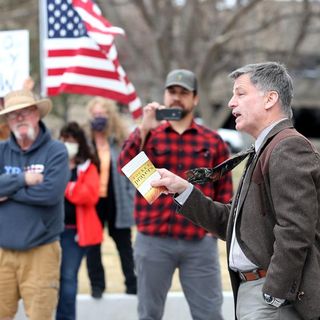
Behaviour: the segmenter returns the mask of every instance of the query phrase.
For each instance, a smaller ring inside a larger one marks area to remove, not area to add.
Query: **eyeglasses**
[[[32,107],[25,108],[19,111],[11,112],[5,115],[8,120],[14,120],[18,118],[20,116],[25,117],[29,116],[32,112],[36,110],[36,106],[30,106]]]

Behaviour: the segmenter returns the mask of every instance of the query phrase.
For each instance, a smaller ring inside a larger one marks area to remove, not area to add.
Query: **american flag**
[[[99,7],[91,0],[40,0],[41,6],[41,38],[44,56],[42,62],[42,94],[50,96],[57,95],[64,92],[66,93],[83,94],[102,96],[128,105],[133,118],[137,118],[142,114],[141,102],[137,95],[133,86],[119,62],[116,48],[114,42],[114,35],[124,34],[124,29],[112,26],[110,22],[102,16]]]

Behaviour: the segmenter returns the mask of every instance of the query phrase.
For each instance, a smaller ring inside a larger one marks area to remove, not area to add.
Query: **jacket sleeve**
[[[225,204],[218,202],[214,201],[210,198],[205,196],[200,190],[194,187],[190,195],[186,201],[177,211],[197,225],[202,227],[212,233],[218,236],[221,240],[226,240],[226,234],[228,222],[231,206],[231,204]]]
[[[18,172],[14,174],[10,174],[7,172],[5,172],[9,170],[3,165],[1,158],[0,161],[0,198],[4,197],[8,197],[15,193],[16,192],[21,188],[25,186],[24,172]],[[2,154],[6,152],[5,144],[4,142],[0,142],[0,154]]]
[[[45,163],[44,178],[42,183],[32,186],[25,186],[16,191],[10,198],[16,201],[32,205],[47,206],[53,205],[59,202],[64,195],[64,191],[70,175],[68,163],[68,157],[66,149],[63,144],[57,141],[53,141],[47,152],[47,158]]]
[[[0,175],[0,197],[9,197],[20,189],[24,187],[25,185],[24,173],[14,174],[5,174],[5,173]]]
[[[87,204],[94,205],[98,202],[99,196],[99,175],[96,166],[91,163],[86,171],[79,174],[77,181],[68,183],[65,192],[65,197],[72,203],[76,205],[85,205]]]
[[[284,140],[275,147],[270,157],[269,164],[269,173],[270,189],[275,215],[274,237],[273,254],[271,258],[263,291],[271,295],[281,298],[285,298],[289,300],[295,300],[297,291],[299,287],[301,278],[307,255],[316,238],[316,230],[319,219],[319,206],[318,192],[320,177],[319,169],[320,163],[319,155],[313,151],[311,144],[301,137],[291,137]]]

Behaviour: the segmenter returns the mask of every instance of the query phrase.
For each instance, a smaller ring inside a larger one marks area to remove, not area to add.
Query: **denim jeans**
[[[60,284],[59,299],[56,317],[56,320],[76,320],[76,299],[78,283],[78,273],[81,263],[82,259],[86,254],[89,247],[80,247],[75,240],[76,234],[76,229],[65,229],[61,236],[62,258],[61,269]]]

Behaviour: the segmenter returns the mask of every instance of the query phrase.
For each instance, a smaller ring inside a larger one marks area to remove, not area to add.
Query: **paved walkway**
[[[105,294],[101,300],[96,300],[85,294],[79,294],[77,299],[78,303],[77,308],[77,320],[138,320],[136,309],[137,307],[137,300],[136,296],[121,294]],[[163,320],[192,320],[187,303],[182,292],[170,292],[167,299],[164,317]],[[224,292],[223,317],[224,315],[225,320],[234,320],[232,292]],[[15,320],[24,320],[28,319],[24,315],[21,305],[18,314],[15,318]]]

